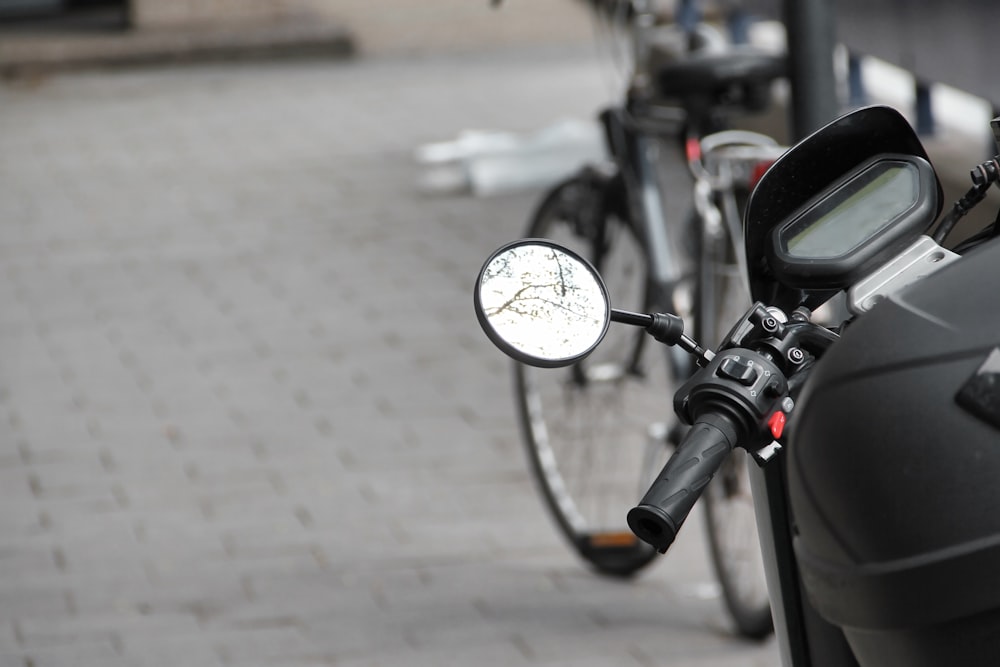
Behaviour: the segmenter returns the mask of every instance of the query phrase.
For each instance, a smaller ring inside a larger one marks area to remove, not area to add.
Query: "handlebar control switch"
[[[731,348],[720,353],[701,371],[693,376],[675,395],[675,411],[685,423],[692,424],[703,416],[711,414],[725,414],[738,426],[739,434],[736,444],[749,450],[765,445],[770,430],[765,421],[788,394],[787,379],[777,364],[766,356],[745,348]]]
[[[760,375],[760,371],[755,366],[753,361],[736,357],[727,357],[723,359],[718,368],[717,374],[719,377],[731,379],[744,386],[748,387],[754,385]]]

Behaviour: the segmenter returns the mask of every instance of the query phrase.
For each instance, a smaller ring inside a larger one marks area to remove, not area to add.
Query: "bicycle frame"
[[[652,293],[652,303],[659,307],[667,308],[673,305],[672,293],[683,277],[683,267],[686,257],[679,247],[678,230],[668,225],[662,193],[656,179],[656,157],[658,149],[655,138],[639,131],[629,119],[627,110],[620,108],[610,108],[599,115],[606,134],[607,145],[618,166],[625,181],[629,214],[637,231],[649,250],[647,257]]]

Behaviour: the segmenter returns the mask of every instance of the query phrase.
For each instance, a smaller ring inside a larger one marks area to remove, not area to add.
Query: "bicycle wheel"
[[[516,364],[514,375],[519,419],[531,469],[555,523],[577,553],[602,574],[629,576],[650,562],[656,550],[637,539],[627,526],[626,513],[644,492],[668,456],[667,435],[674,422],[670,403],[673,381],[667,354],[640,329],[625,326],[612,326],[602,344],[588,358],[566,369],[540,369]],[[613,305],[641,311],[646,302],[647,274],[643,250],[626,221],[621,202],[621,182],[616,178],[586,172],[554,188],[536,211],[527,232],[528,236],[549,238],[568,246],[594,262],[607,284]]]
[[[748,638],[763,638],[772,632],[773,626],[750,487],[749,470],[752,460],[744,450],[736,448],[702,495],[706,521],[706,530],[713,564],[726,606],[740,634]],[[733,231],[723,224],[717,229],[703,229],[695,314],[696,328],[701,342],[715,349],[732,324],[745,313],[750,304],[750,296],[736,259],[736,253],[743,250],[735,245]]]

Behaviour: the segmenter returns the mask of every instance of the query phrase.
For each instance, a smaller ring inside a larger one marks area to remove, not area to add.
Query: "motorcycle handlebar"
[[[628,512],[627,521],[630,528],[638,537],[663,553],[668,549],[693,506],[737,442],[737,431],[730,419],[721,414],[710,413],[696,421],[638,505]]]

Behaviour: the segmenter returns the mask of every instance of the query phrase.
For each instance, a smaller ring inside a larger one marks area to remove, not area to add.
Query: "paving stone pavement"
[[[238,64],[84,73],[0,86],[0,614],[0,667],[393,665],[659,665],[719,667],[776,665],[775,643],[749,644],[732,637],[711,579],[697,520],[687,527],[674,552],[636,581],[608,581],[588,573],[560,543],[534,492],[518,442],[505,361],[478,330],[470,293],[479,264],[495,246],[518,235],[537,192],[482,199],[420,195],[412,149],[471,127],[529,130],[564,115],[585,116],[607,98],[608,83],[589,51],[552,49],[419,59]]]

